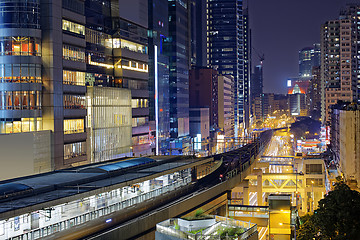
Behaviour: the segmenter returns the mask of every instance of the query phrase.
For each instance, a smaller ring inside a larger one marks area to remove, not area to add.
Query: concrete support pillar
[[[257,204],[258,206],[262,206],[263,204],[262,187],[262,175],[263,173],[261,169],[254,169],[254,174],[258,175],[257,176],[257,184],[256,188],[257,196]]]
[[[263,204],[262,183],[262,173],[258,175],[257,178],[257,204],[258,206],[262,206]]]
[[[249,205],[249,187],[243,187],[243,205]]]
[[[301,198],[302,210],[305,214],[307,211],[307,198],[305,197],[305,193],[304,196]]]

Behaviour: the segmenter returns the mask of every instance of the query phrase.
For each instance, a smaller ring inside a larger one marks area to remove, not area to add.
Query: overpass
[[[157,222],[189,212],[201,205],[214,201],[220,196],[225,197],[228,192],[242,181],[249,173],[256,156],[261,153],[271,136],[271,132],[262,135],[249,144],[237,150],[205,158],[191,158],[181,157],[157,158],[144,164],[133,166],[125,170],[117,167],[122,161],[98,164],[6,181],[0,183],[0,192],[2,186],[12,184],[26,186],[24,190],[7,193],[1,198],[0,217],[0,225],[4,230],[3,237],[10,239],[35,239],[39,238],[56,239],[72,239],[83,238],[90,235],[95,236],[130,238],[154,228]]]

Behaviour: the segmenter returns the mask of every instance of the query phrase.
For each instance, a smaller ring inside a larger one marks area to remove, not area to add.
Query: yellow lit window
[[[84,132],[84,119],[66,119],[68,120],[64,120],[64,134],[68,134],[79,133]]]

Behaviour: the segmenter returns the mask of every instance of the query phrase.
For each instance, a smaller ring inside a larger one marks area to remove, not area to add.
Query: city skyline
[[[293,1],[281,0],[277,1],[259,0],[248,0],[248,4],[250,15],[250,25],[252,32],[252,45],[258,52],[265,55],[264,65],[263,69],[264,75],[264,92],[271,93],[286,93],[286,79],[298,76],[298,51],[306,47],[310,47],[315,43],[320,43],[320,34],[321,24],[323,24],[328,20],[337,18],[341,9],[345,8],[347,3],[357,3],[353,0],[321,0],[313,1],[309,0],[297,1]],[[253,49],[253,67],[259,63],[258,54]]]
[[[300,240],[319,239],[357,239],[360,235],[360,33],[360,3],[336,0],[301,1],[235,0],[101,0],[0,0],[0,224],[0,239],[141,239],[145,240],[192,239]]]

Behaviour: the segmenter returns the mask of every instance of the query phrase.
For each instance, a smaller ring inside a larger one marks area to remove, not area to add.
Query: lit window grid
[[[147,46],[129,41],[127,40],[116,38],[112,38],[114,39],[107,39],[107,42],[111,43],[112,41],[112,47],[116,49],[118,48],[130,50],[128,51],[131,51],[146,54],[148,53],[148,49]]]
[[[64,19],[62,21],[62,28],[63,30],[71,32],[77,34],[85,36],[85,26],[80,24],[75,23]]]
[[[77,157],[86,155],[86,142],[76,142],[78,143],[65,144],[64,147],[64,158],[65,160]]]
[[[37,91],[0,91],[0,110],[40,110],[41,108],[41,92]]]
[[[42,118],[21,118],[21,120],[19,121],[9,121],[11,120],[0,121],[0,133],[3,134],[17,133],[24,132],[29,132],[38,131],[42,130]]]
[[[64,70],[63,71],[63,82],[64,84],[75,85],[85,86],[85,72],[74,71]]]
[[[0,64],[0,82],[8,82],[27,83],[41,83],[41,65],[39,64]]]
[[[0,55],[11,55],[20,56],[18,55],[27,56],[41,56],[41,41],[39,38],[31,37],[17,36],[13,36],[15,37],[0,37]]]
[[[63,121],[64,127],[64,134],[69,134],[80,133],[84,132],[84,119],[67,119]]]
[[[72,46],[68,45],[63,45],[63,58],[67,60],[82,62],[85,62],[85,50],[82,48]]]

